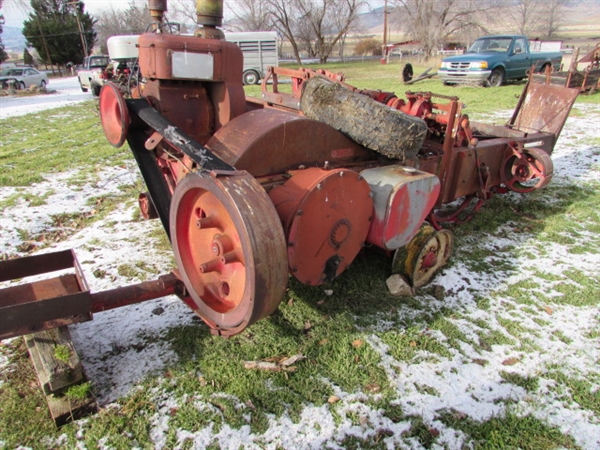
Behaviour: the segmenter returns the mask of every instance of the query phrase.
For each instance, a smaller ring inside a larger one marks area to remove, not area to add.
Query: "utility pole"
[[[79,1],[75,1],[77,2],[71,2],[66,4],[69,5],[74,5],[76,9],[76,14],[75,14],[78,26],[78,28],[82,45],[82,47],[84,54],[84,58],[88,56],[88,52],[87,45],[84,34],[83,26],[81,23],[79,15],[79,6],[81,2]]]
[[[387,7],[387,0],[385,0],[384,3],[384,12],[383,33],[383,40],[382,57],[380,61],[382,65],[387,63],[387,14],[388,16]]]
[[[55,74],[54,68],[47,43],[44,33],[41,26],[39,18],[36,13],[36,20],[42,41],[46,54],[47,62],[50,63],[53,75]],[[59,75],[59,76],[63,76],[62,75],[60,71],[60,67],[58,67]]]

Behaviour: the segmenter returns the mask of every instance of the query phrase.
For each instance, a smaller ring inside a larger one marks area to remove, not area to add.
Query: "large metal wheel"
[[[429,283],[438,270],[444,266],[451,255],[453,244],[453,237],[450,231],[446,230],[436,231],[432,226],[424,224],[409,244],[397,250],[394,255],[392,263],[392,273],[401,273],[409,279],[411,285],[416,288],[421,287]]]
[[[521,151],[512,148],[512,153],[503,161],[501,172],[501,178],[506,187],[513,191],[521,193],[528,193],[545,186],[549,183],[553,175],[553,163],[548,153],[541,149],[536,148],[532,148]]]
[[[271,201],[256,179],[246,172],[235,172],[230,175],[189,174],[177,185],[171,202],[170,219],[170,232],[173,248],[182,279],[193,301],[192,308],[211,328],[215,334],[233,335],[272,313],[278,307],[287,286],[288,269],[286,242],[280,220]]]
[[[103,130],[108,141],[111,145],[118,148],[123,145],[127,137],[131,120],[126,102],[118,86],[110,82],[105,84],[100,93],[99,102],[100,117]]]

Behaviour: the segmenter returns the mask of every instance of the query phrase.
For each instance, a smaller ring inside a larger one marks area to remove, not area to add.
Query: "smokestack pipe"
[[[222,26],[223,12],[223,0],[196,0],[197,26],[194,35],[198,37],[223,40],[224,36],[223,32],[220,29],[216,28]]]
[[[167,10],[167,0],[148,0],[148,7],[152,18],[156,23],[156,28],[159,32],[163,21],[164,14]]]

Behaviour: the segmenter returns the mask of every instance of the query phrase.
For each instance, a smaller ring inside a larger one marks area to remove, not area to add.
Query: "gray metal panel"
[[[206,54],[186,52],[172,52],[172,71],[173,77],[188,79],[214,80],[214,56],[211,54]]]

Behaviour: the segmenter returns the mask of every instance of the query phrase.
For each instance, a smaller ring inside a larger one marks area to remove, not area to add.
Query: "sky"
[[[17,27],[21,27],[23,22],[28,16],[27,10],[29,7],[29,1],[25,0],[4,0],[4,4],[2,11],[5,17],[5,26]],[[148,0],[84,0],[85,6],[85,11],[93,15],[110,8],[111,6],[117,9],[125,9],[132,2],[136,4],[146,4]],[[368,3],[373,7],[383,6],[384,0],[370,0]],[[226,5],[236,4],[236,0],[224,0]]]
[[[5,17],[5,26],[21,27],[23,22],[28,16],[27,10],[29,7],[29,2],[26,0],[5,0],[3,9],[2,10]],[[85,6],[85,11],[93,15],[112,6],[116,9],[125,9],[129,4],[132,1],[137,4],[146,4],[148,0],[84,0]]]

